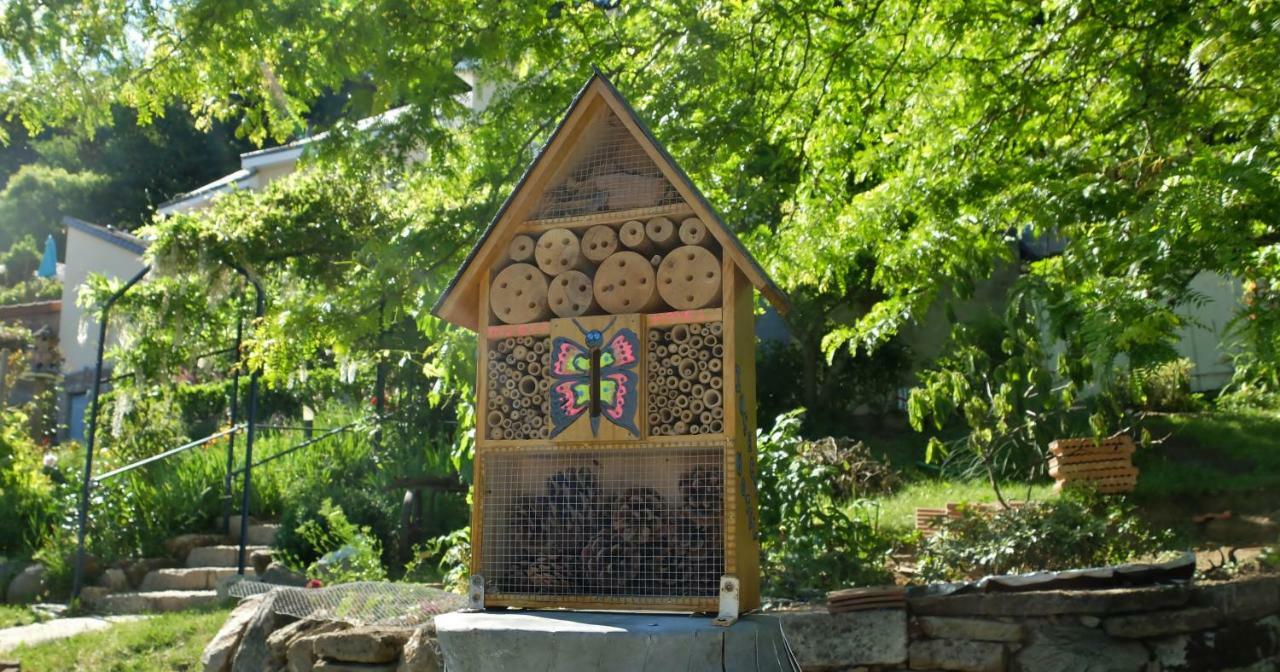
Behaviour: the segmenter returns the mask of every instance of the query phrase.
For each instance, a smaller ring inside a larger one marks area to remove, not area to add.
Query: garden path
[[[0,629],[0,653],[6,653],[23,644],[34,645],[50,641],[62,639],[80,634],[109,628],[116,623],[132,621],[151,617],[144,615],[117,615],[101,617],[94,616],[86,617],[61,618],[39,623]]]

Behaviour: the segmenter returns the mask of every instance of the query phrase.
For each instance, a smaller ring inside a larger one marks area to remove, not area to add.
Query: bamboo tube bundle
[[[597,225],[587,230],[582,236],[581,245],[582,252],[586,259],[597,264],[618,250],[619,244],[618,235],[613,228],[603,225]]]
[[[548,285],[546,275],[536,267],[526,263],[515,263],[502,270],[494,277],[490,293],[490,304],[494,315],[503,322],[509,324],[522,324],[542,320],[548,318],[547,295]]]
[[[579,238],[570,229],[557,228],[546,231],[539,237],[534,254],[538,267],[549,276],[554,276],[569,270],[590,270],[592,264],[582,252]]]
[[[521,337],[490,341],[490,357],[487,362],[486,379],[488,383],[486,413],[484,419],[488,439],[495,440],[522,440],[544,438],[549,435],[549,380],[547,376],[550,356],[545,338]]]
[[[656,436],[716,434],[723,432],[723,362],[716,356],[724,353],[718,336],[722,331],[721,322],[677,324],[668,327],[650,329],[647,344],[648,349],[649,435]]]
[[[721,297],[721,277],[719,260],[707,249],[695,246],[682,246],[667,254],[658,268],[657,276],[660,295],[672,308],[679,310],[693,310],[715,305]]]
[[[649,312],[661,305],[661,299],[656,289],[655,275],[652,266],[641,256],[634,252],[623,251],[614,254],[604,260],[596,271],[594,281],[594,293],[596,301],[606,312],[615,314]]]
[[[552,311],[559,317],[578,317],[595,311],[599,308],[595,300],[592,280],[583,272],[576,270],[568,270],[558,275],[551,281],[548,292],[548,303]]]

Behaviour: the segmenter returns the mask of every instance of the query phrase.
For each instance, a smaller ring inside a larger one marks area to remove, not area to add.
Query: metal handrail
[[[153,268],[147,264],[106,300],[101,309],[93,386],[89,432],[86,442],[86,451],[84,473],[78,512],[77,546],[71,595],[73,599],[78,598],[82,587],[85,556],[85,540],[90,497],[94,447],[98,420],[102,379],[103,358],[110,311],[113,305],[128,291],[145,277]]]
[[[331,429],[320,435],[303,441],[288,448],[282,450],[251,464],[250,467],[257,467],[317,443],[340,433],[348,431],[359,423],[354,421],[345,425]],[[245,471],[245,466],[231,472],[237,475]]]
[[[91,479],[94,486],[113,477],[164,459],[169,457],[203,445],[228,435],[244,430],[246,425],[240,424],[155,455],[137,461],[125,466],[116,469]]]

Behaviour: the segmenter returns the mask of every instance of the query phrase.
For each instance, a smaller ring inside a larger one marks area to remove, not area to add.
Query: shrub
[[[857,503],[853,506],[841,506],[836,489],[839,466],[810,462],[798,458],[803,442],[799,436],[802,411],[794,411],[777,418],[772,430],[758,436],[759,464],[760,529],[766,589],[778,594],[806,595],[853,584],[879,583],[889,579],[883,561],[892,544],[879,530],[877,511],[872,504]]]
[[[1020,508],[1002,510],[990,516],[981,511],[964,509],[960,518],[944,522],[940,533],[924,541],[919,556],[921,578],[927,581],[974,579],[984,575],[1077,569],[1123,562],[1171,548],[1174,541],[1170,533],[1153,531],[1137,517],[1133,506],[1075,491],[1068,491],[1060,499],[1029,503]]]
[[[1199,410],[1204,406],[1200,395],[1191,393],[1191,375],[1195,364],[1185,357],[1149,366],[1132,369],[1119,387],[1123,390],[1129,404],[1140,410],[1154,412],[1187,412]]]
[[[365,580],[375,581],[387,579],[382,563],[382,550],[380,542],[369,527],[354,524],[347,517],[341,507],[334,504],[332,500],[324,499],[318,511],[318,517],[304,522],[295,529],[297,536],[322,555],[320,559],[310,563],[305,563],[295,556],[286,553],[282,554],[282,562],[295,569],[304,569],[308,576],[319,577],[330,583],[342,583]],[[323,555],[333,553],[335,559],[328,563]]]
[[[43,472],[43,452],[26,433],[28,422],[26,414],[16,409],[0,409],[0,554],[28,555],[39,546],[42,538],[56,525],[60,512],[53,485]]]
[[[466,593],[471,554],[470,534],[471,530],[469,526],[429,540],[414,549],[413,559],[406,565],[404,579],[408,581],[416,581],[429,580],[438,577],[446,589],[461,593]]]
[[[856,496],[864,497],[890,493],[897,483],[897,476],[889,464],[874,457],[864,443],[848,438],[837,439],[832,436],[816,440],[803,442],[799,447],[796,457],[815,473],[822,472],[829,474],[832,493],[839,501]]]

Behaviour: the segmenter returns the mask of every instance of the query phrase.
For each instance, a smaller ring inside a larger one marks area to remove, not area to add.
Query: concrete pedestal
[[[446,667],[451,672],[547,672],[605,670],[612,672],[738,671],[785,672],[798,671],[777,619],[763,615],[747,615],[729,628],[713,626],[711,617],[584,612],[532,611],[518,612],[448,613],[434,619]]]

